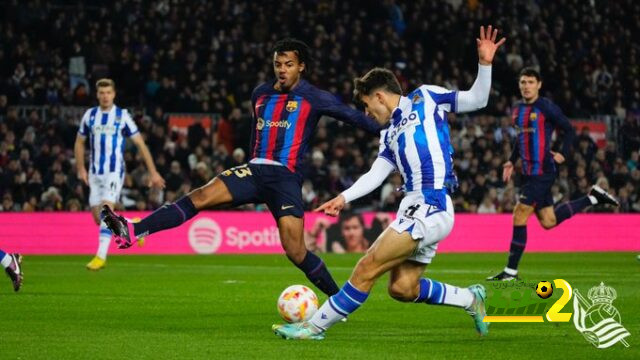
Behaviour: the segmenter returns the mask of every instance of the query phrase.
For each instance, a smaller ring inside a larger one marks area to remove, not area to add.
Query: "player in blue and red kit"
[[[105,221],[114,234],[115,240],[121,248],[129,247],[136,238],[149,235],[158,231],[175,227],[192,218],[201,210],[253,203],[266,203],[277,223],[282,245],[289,259],[306,274],[307,278],[327,295],[333,295],[340,290],[321,259],[307,250],[304,243],[303,222],[304,211],[301,192],[302,178],[300,171],[301,163],[320,116],[327,115],[363,128],[373,133],[379,131],[379,125],[364,114],[340,102],[328,92],[320,90],[301,78],[310,64],[310,51],[307,45],[295,39],[287,39],[277,42],[273,50],[273,63],[276,79],[259,86],[252,93],[253,116],[253,131],[251,143],[251,160],[247,164],[224,171],[204,186],[193,191],[173,204],[165,205],[138,223],[132,224],[108,209],[104,208]]]
[[[513,124],[518,130],[517,139],[510,160],[503,165],[503,181],[508,182],[513,172],[514,164],[518,159],[522,159],[522,181],[521,192],[513,214],[513,235],[507,265],[502,272],[486,279],[506,281],[517,279],[518,266],[526,245],[527,237],[526,226],[528,218],[535,212],[538,219],[543,228],[550,229],[588,207],[597,204],[607,204],[618,206],[617,200],[597,185],[592,187],[588,195],[573,201],[560,204],[554,208],[551,188],[556,178],[556,164],[562,164],[568,156],[575,132],[569,121],[558,107],[548,99],[538,95],[542,84],[541,77],[535,69],[526,68],[521,71],[519,79],[519,87],[523,100],[515,104],[512,115]],[[561,152],[551,151],[552,134],[556,128],[564,130]]]

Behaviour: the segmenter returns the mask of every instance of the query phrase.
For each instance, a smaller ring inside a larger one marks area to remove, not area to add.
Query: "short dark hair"
[[[535,69],[531,67],[525,67],[520,71],[518,79],[523,76],[531,77],[535,77],[538,82],[542,81],[542,79],[540,73]]]
[[[341,225],[345,222],[352,219],[352,218],[356,218],[360,224],[360,225],[364,227],[365,226],[364,221],[364,220],[361,214],[355,212],[349,211],[344,211],[340,213],[339,218],[339,224]]]
[[[305,68],[304,72],[306,73],[310,72],[312,59],[311,51],[308,45],[304,42],[300,40],[293,38],[286,38],[280,40],[275,43],[272,49],[271,54],[278,53],[278,54],[283,53],[289,51],[293,51],[296,55],[298,57],[298,61],[305,64]]]
[[[382,68],[374,68],[365,74],[363,77],[354,79],[354,100],[357,102],[361,102],[361,97],[371,95],[375,90],[380,89],[396,94],[401,95],[402,91],[400,84],[392,71]]]

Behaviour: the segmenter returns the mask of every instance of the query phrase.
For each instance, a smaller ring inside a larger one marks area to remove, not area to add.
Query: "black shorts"
[[[301,189],[302,183],[302,176],[292,172],[284,166],[255,164],[248,163],[222,172],[218,177],[227,187],[233,198],[232,205],[237,206],[252,203],[265,203],[275,219],[288,215],[292,215],[299,218],[303,218],[304,212]]]
[[[542,174],[544,175],[523,176],[523,181],[519,198],[519,202],[523,204],[535,207],[537,209],[541,209],[549,206],[553,206],[553,199],[551,191],[551,188],[555,181],[555,174]]]

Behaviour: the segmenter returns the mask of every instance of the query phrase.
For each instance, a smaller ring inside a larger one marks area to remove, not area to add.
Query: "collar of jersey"
[[[405,111],[410,111],[412,106],[412,102],[407,98],[409,97],[401,96],[400,99],[398,106],[392,112],[391,121],[393,125],[393,126],[397,126],[401,121],[403,117],[404,116],[402,116]]]

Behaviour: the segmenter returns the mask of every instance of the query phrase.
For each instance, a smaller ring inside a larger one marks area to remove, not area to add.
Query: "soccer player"
[[[95,223],[100,226],[99,239],[99,244],[96,255],[86,266],[89,270],[96,271],[102,269],[105,265],[112,233],[101,219],[100,210],[103,205],[112,208],[119,199],[125,174],[124,151],[125,138],[129,136],[139,150],[149,172],[149,186],[164,187],[164,180],[157,171],[149,151],[135,123],[126,109],[122,109],[114,104],[116,94],[114,81],[110,79],[101,79],[96,82],[98,105],[86,111],[81,122],[76,139],[74,148],[78,178],[90,187],[89,203]],[[90,150],[90,173],[85,166],[85,141],[89,136]]]
[[[23,278],[23,274],[21,268],[22,256],[17,253],[7,253],[0,249],[0,262],[5,270],[6,274],[10,279],[13,285],[13,288],[15,292],[19,291],[21,287]]]
[[[288,258],[324,293],[330,295],[337,293],[339,289],[322,260],[306,249],[304,241],[301,163],[319,118],[324,114],[374,132],[380,127],[364,114],[340,102],[332,95],[313,86],[302,78],[310,63],[310,51],[307,45],[295,39],[285,39],[276,43],[273,49],[273,65],[276,79],[258,86],[252,93],[253,117],[251,147],[251,158],[249,163],[224,171],[205,185],[193,191],[173,204],[165,205],[138,223],[132,224],[106,208],[103,213],[110,229],[114,232],[116,241],[121,248],[129,247],[134,239],[178,226],[195,216],[200,210],[254,203],[266,203],[277,224],[282,245]]]
[[[542,83],[540,74],[533,68],[525,68],[520,72],[519,83],[522,100],[514,105],[511,119],[518,130],[517,140],[510,158],[503,166],[503,179],[505,183],[509,181],[514,169],[514,163],[520,158],[522,162],[522,184],[518,202],[513,210],[513,233],[507,265],[504,270],[494,276],[489,276],[487,280],[509,281],[518,278],[518,266],[526,245],[527,237],[526,225],[529,217],[535,212],[538,220],[544,229],[551,229],[588,207],[597,204],[607,204],[618,206],[618,201],[597,185],[592,186],[588,195],[570,202],[560,204],[554,208],[551,188],[556,178],[556,164],[562,164],[568,155],[574,136],[574,130],[570,123],[559,108],[547,98],[540,97],[539,93]],[[552,134],[556,128],[564,130],[562,152],[551,151]]]
[[[392,171],[397,170],[402,174],[406,193],[399,207],[396,220],[383,232],[356,266],[350,278],[338,294],[331,296],[307,322],[272,326],[276,334],[288,339],[323,339],[327,329],[353,312],[364,303],[377,279],[390,270],[389,294],[398,301],[454,306],[464,309],[473,317],[476,329],[482,335],[488,334],[488,325],[482,321],[486,313],[484,304],[486,293],[482,285],[461,288],[422,277],[426,267],[433,259],[439,242],[451,232],[454,220],[453,206],[448,189],[456,184],[451,157],[452,149],[447,121],[447,112],[468,112],[482,108],[487,105],[491,83],[491,64],[496,51],[504,42],[504,38],[496,42],[497,32],[490,25],[486,30],[481,26],[477,47],[479,62],[478,76],[470,90],[457,92],[431,85],[423,85],[403,97],[400,85],[393,72],[377,67],[355,81],[355,98],[364,104],[367,113],[372,115],[381,125],[390,124],[381,133],[379,153],[370,170],[356,181],[353,186],[317,209],[331,216],[337,216],[345,204],[369,193],[381,185]]]

